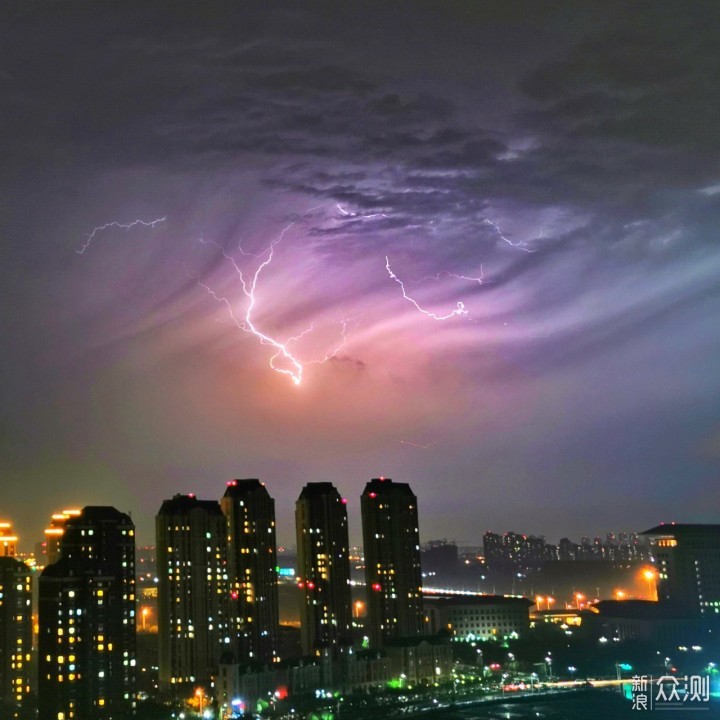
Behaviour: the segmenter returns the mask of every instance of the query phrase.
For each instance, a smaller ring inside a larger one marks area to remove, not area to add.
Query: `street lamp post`
[[[648,596],[650,600],[656,599],[655,584],[656,574],[652,569],[647,569],[643,571],[643,576],[646,580],[648,584]]]
[[[199,704],[199,716],[203,718],[203,708],[204,694],[202,688],[197,688],[196,693],[195,693],[197,698],[198,696]]]
[[[552,659],[551,652],[548,652],[548,654],[545,658],[545,661],[547,665],[548,675],[548,679],[552,681]]]

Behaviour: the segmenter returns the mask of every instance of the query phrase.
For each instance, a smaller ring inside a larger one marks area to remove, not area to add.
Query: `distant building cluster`
[[[635,533],[608,533],[604,542],[599,536],[592,539],[584,536],[579,544],[563,537],[557,545],[546,542],[545,537],[522,534],[511,532],[500,534],[488,531],[483,536],[483,552],[485,561],[488,567],[494,569],[509,569],[524,572],[540,569],[544,563],[555,561],[601,561],[625,565],[637,562],[649,561],[651,556],[650,544]]]

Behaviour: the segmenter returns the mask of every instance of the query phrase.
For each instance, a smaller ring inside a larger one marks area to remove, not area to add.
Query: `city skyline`
[[[425,532],[421,523],[419,527],[421,546],[438,541],[451,543],[461,547],[482,547],[484,534],[488,533],[501,535],[516,534],[530,538],[543,538],[546,542],[557,546],[563,538],[579,544],[582,539],[608,541],[610,535],[632,534],[639,535],[647,528],[639,527],[598,526],[594,532],[587,527],[578,529],[578,533],[565,532],[562,528],[556,528],[549,534],[533,532],[529,528],[516,526],[484,528],[478,527],[475,535],[465,538],[456,537],[450,533],[445,537],[432,536]],[[45,535],[21,536],[17,533],[13,535],[14,548],[23,555],[33,554],[37,549],[38,543],[45,543],[51,556],[49,560],[55,563],[62,532],[52,526],[65,513],[68,517],[79,513],[86,503],[78,503],[74,508],[52,513],[50,532],[58,534],[49,536],[45,529]],[[347,511],[350,547],[363,547],[361,508],[362,493],[354,498],[340,493]],[[287,525],[276,524],[278,548],[296,550],[296,521],[294,512]],[[192,491],[177,489],[171,496],[196,498],[201,502],[214,502],[222,499],[222,494],[234,480],[227,480],[215,495],[208,492],[204,498]],[[156,542],[155,525],[145,533],[136,532],[138,548],[154,546]],[[11,526],[15,524],[11,516],[1,516],[0,522]],[[672,526],[676,520],[662,521],[655,524]],[[418,503],[420,517],[424,518],[422,501],[421,497]],[[166,497],[155,511],[154,518],[167,501]],[[133,509],[123,508],[124,512],[134,519]],[[38,523],[41,527],[49,524],[46,519]],[[284,514],[281,499],[280,506],[280,516]],[[370,479],[365,478],[363,488]],[[260,484],[266,486],[265,482],[260,479]]]
[[[385,475],[410,484],[419,499],[422,539],[448,537],[470,544],[487,530],[580,536],[615,528],[638,532],[664,521],[713,523],[720,505],[720,379],[715,362],[720,352],[720,284],[717,52],[720,6],[700,1],[690,13],[676,3],[543,4],[500,1],[336,4],[325,7],[209,4],[172,7],[131,0],[120,8],[10,0],[0,9],[0,197],[0,298],[3,351],[0,355],[2,514],[12,520],[22,543],[39,538],[50,514],[70,505],[110,505],[131,512],[141,540],[148,543],[161,501],[179,492],[212,498],[233,477],[259,477],[272,490],[281,542],[292,543],[294,500],[308,482],[332,482],[349,501],[351,542],[359,539],[359,497],[366,479]]]

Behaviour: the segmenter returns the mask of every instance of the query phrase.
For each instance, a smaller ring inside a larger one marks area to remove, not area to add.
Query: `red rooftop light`
[[[373,591],[381,591],[382,589],[382,587],[380,583],[373,583],[372,586],[371,585]]]
[[[375,498],[377,497],[377,493],[373,492],[370,492],[368,496],[371,498]]]

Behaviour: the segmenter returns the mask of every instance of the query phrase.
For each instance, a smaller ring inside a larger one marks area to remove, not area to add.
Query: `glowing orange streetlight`
[[[203,707],[204,693],[202,689],[203,688],[197,688],[195,694],[198,699],[199,703],[199,714],[201,718],[203,714]]]
[[[581,601],[585,599],[585,595],[579,592],[577,592],[573,595],[575,596],[576,604],[576,608],[579,609],[581,608]]]
[[[147,616],[151,613],[150,608],[146,607],[142,607],[141,612],[142,626],[142,630],[146,632],[146,624]]]
[[[555,602],[555,598],[549,596],[546,598],[547,604],[547,608],[549,612],[550,609],[550,605]]]
[[[623,590],[619,589],[615,592],[616,599],[619,601],[622,600],[626,597],[626,593]]]
[[[539,612],[541,609],[541,604],[546,599],[542,596],[540,596],[539,595],[535,597],[536,605]]]
[[[648,568],[643,570],[642,574],[644,578],[648,583],[648,593],[649,599],[657,599],[655,582],[657,577],[657,573],[653,570]]]
[[[354,604],[355,618],[359,618],[361,613],[364,609],[365,607],[365,603],[359,600],[357,600]]]

